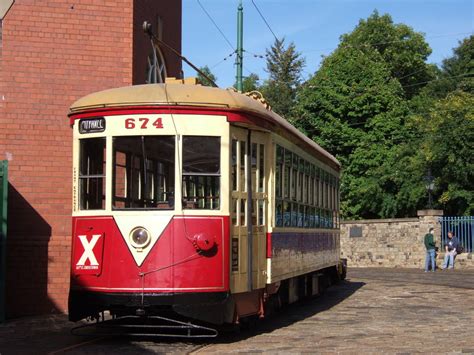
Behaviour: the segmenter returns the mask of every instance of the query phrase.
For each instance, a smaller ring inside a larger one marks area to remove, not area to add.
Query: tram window
[[[329,207],[329,189],[328,176],[326,172],[324,174],[324,197],[325,195],[324,203],[324,207],[327,208]]]
[[[310,226],[310,208],[308,206],[304,206],[304,228],[309,228]]]
[[[105,138],[80,139],[79,184],[80,196],[79,201],[81,210],[86,210],[105,209],[105,175],[106,153],[106,142]]]
[[[316,208],[312,207],[310,209],[310,227],[313,228],[317,227],[316,222]]]
[[[297,226],[299,227],[303,227],[304,225],[304,205],[300,204],[299,206],[298,204],[298,217]]]
[[[264,201],[260,199],[259,201],[258,199],[258,225],[263,226],[265,223],[265,216]]]
[[[284,198],[286,199],[290,199],[291,185],[291,171],[292,159],[292,155],[291,151],[285,150],[284,175]]]
[[[303,192],[304,186],[303,182],[304,180],[303,173],[301,170],[298,174],[298,184],[297,195],[298,193],[297,200],[300,202],[304,201],[303,200]]]
[[[292,171],[292,198],[294,201],[298,200],[297,192],[298,190],[298,156],[295,154],[293,154]]]
[[[264,145],[260,143],[259,148],[259,176],[258,191],[260,192],[264,192],[265,170],[265,154]]]
[[[316,228],[320,228],[321,226],[321,215],[320,211],[322,211],[318,208],[316,208],[315,213],[315,226]]]
[[[283,206],[283,226],[287,227],[291,226],[291,203],[284,201]]]
[[[252,191],[256,191],[257,167],[257,156],[258,152],[257,149],[258,145],[256,143],[252,143],[251,146],[251,157],[252,177]]]
[[[283,204],[281,200],[277,200],[276,203],[276,213],[275,217],[276,221],[275,223],[277,227],[282,227],[283,225],[283,212],[282,207],[283,209]]]
[[[282,196],[282,178],[281,173],[282,169],[280,164],[277,163],[275,171],[275,184],[276,196],[277,198],[281,198]]]
[[[291,182],[290,184],[291,178],[291,166],[289,166],[285,165],[284,174],[284,197],[285,199],[289,199],[290,198]]]
[[[284,148],[278,145],[276,147],[276,159],[277,163],[282,164],[284,163]]]
[[[246,142],[244,141],[240,141],[240,191],[246,192],[245,191],[247,190],[246,185],[246,177],[245,173],[246,159]]]
[[[220,137],[200,136],[183,136],[183,208],[188,209],[220,209]]]
[[[315,204],[318,208],[320,205],[320,200],[321,202],[320,195],[321,190],[320,187],[320,181],[319,168],[316,168],[315,183]]]
[[[297,181],[298,173],[296,168],[293,168],[292,170],[291,183],[291,194],[292,200],[297,200]]]
[[[283,182],[282,176],[284,164],[284,149],[281,147],[277,145],[276,150],[276,168],[275,172],[276,190],[276,197],[278,198],[282,198]]]
[[[174,209],[174,183],[175,169],[174,165],[175,141],[175,136],[131,136],[129,137],[114,137],[113,141],[114,157],[113,188],[113,209]]]
[[[291,226],[293,227],[297,227],[298,219],[298,206],[296,203],[292,203],[291,206]]]
[[[232,140],[232,148],[231,152],[232,156],[231,155],[232,163],[232,190],[235,191],[237,190],[237,140]]]

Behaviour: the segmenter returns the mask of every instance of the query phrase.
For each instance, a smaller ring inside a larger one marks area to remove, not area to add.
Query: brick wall
[[[366,267],[393,267],[424,268],[425,256],[424,237],[431,226],[435,228],[434,233],[437,247],[441,244],[441,229],[437,219],[442,215],[442,211],[433,210],[418,211],[418,217],[414,218],[370,220],[346,221],[341,223],[341,251],[342,257],[347,258],[349,266]],[[456,257],[456,268],[474,268],[474,261],[471,254],[464,253]],[[362,236],[350,237],[350,231],[353,227],[362,229]],[[438,256],[437,264],[440,268],[444,254],[445,253],[441,252]]]
[[[80,0],[69,2],[62,0],[43,2],[37,1],[17,0],[3,20],[2,27],[2,47],[0,69],[0,159],[9,159],[9,212],[7,255],[7,317],[56,311],[66,311],[69,282],[71,215],[71,141],[72,133],[68,123],[67,115],[70,104],[80,97],[94,91],[132,84],[134,63],[133,50],[134,27],[133,0],[100,1]]]
[[[151,52],[151,44],[149,39],[143,32],[142,25],[145,20],[152,23],[153,33],[159,35],[161,40],[170,45],[181,54],[181,24],[182,8],[180,0],[175,2],[171,7],[168,0],[134,0],[133,51],[133,57],[136,58],[133,67],[133,84],[141,84],[145,82],[146,73],[145,68],[147,57]],[[162,48],[162,52],[164,56],[167,67],[167,73],[169,77],[181,78],[181,63],[173,53],[166,48]],[[161,22],[161,32],[158,26],[158,22]]]

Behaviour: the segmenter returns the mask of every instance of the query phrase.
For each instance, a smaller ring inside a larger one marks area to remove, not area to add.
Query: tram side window
[[[220,137],[200,136],[183,136],[183,145],[183,208],[188,209],[220,209]]]
[[[130,137],[115,137],[113,141],[114,156],[113,189],[113,209],[174,209],[174,185],[175,169],[174,165],[175,149],[175,136],[132,136]]]
[[[80,139],[79,185],[80,194],[79,201],[81,210],[90,210],[105,209],[105,175],[106,153],[106,142],[105,138]]]

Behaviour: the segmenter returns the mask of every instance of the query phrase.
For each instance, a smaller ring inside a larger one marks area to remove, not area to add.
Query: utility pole
[[[237,48],[236,65],[237,69],[236,76],[236,80],[237,90],[242,93],[243,87],[242,80],[243,58],[243,11],[242,0],[239,0],[238,12],[237,17]]]

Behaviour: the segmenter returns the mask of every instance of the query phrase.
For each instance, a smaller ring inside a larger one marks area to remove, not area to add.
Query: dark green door
[[[8,161],[0,161],[0,323],[4,322],[5,318],[5,290],[6,268],[6,250],[7,228],[7,206],[8,184]]]

